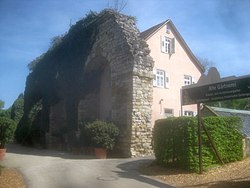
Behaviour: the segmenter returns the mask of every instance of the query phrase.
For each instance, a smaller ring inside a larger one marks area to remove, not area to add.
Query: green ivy
[[[22,94],[20,94],[16,100],[14,102],[11,108],[11,112],[10,113],[11,119],[12,119],[17,123],[19,122],[23,115],[24,99],[24,95]]]
[[[197,134],[198,130],[197,122],[197,118],[191,117],[180,117],[176,118],[174,117],[156,121],[153,134],[154,146],[154,150],[157,162],[164,166],[170,166],[177,167],[188,170],[197,171],[199,166],[198,161],[198,138]],[[207,117],[203,119],[203,120],[213,139],[222,158],[225,163],[241,160],[243,158],[242,141],[242,137],[239,131],[241,128],[241,119],[234,117]],[[204,131],[202,133],[202,139],[203,147],[202,145],[203,164],[204,168],[219,164],[217,157]]]
[[[41,111],[43,107],[42,102],[42,100],[39,100],[32,108],[30,111],[29,115],[28,113],[28,118],[23,117],[20,121],[18,126],[15,132],[15,137],[18,142],[23,144],[30,145],[34,144],[34,140],[38,141],[40,137],[39,133],[42,132],[38,129],[41,127],[38,127],[39,123],[38,122],[41,115]]]

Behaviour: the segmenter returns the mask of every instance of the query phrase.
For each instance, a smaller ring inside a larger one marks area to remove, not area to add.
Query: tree
[[[0,109],[1,111],[4,107],[4,103],[5,105],[4,100],[3,102],[0,98]]]
[[[113,0],[113,2],[111,6],[108,2],[108,7],[116,11],[117,12],[121,12],[127,5],[128,1],[126,0],[120,0],[122,1],[118,0]]]
[[[209,102],[205,104],[207,105],[216,107],[227,108],[241,110],[249,110],[250,98],[245,98],[241,99],[236,99],[223,101],[215,102]]]
[[[212,61],[206,58],[197,57],[198,60],[204,68],[205,70],[205,75],[207,73],[209,69],[215,65],[216,64]]]
[[[5,117],[0,117],[0,149],[1,149],[5,148],[5,144],[11,142],[9,141],[13,141],[14,137],[14,132],[16,128],[16,124],[12,119]]]
[[[5,105],[4,101],[0,100],[0,117],[8,117],[9,119],[10,115],[10,108],[5,110],[6,109],[2,109],[4,108],[4,103]]]

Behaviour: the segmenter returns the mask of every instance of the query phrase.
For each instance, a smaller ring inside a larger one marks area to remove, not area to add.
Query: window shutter
[[[171,40],[170,50],[170,54],[176,53],[175,52],[175,39],[173,37]]]
[[[165,37],[163,36],[161,36],[161,42],[160,40],[161,44],[161,51],[164,52],[165,52]]]
[[[156,86],[156,70],[154,68],[153,73],[153,77],[154,75],[153,80],[153,86]]]
[[[194,116],[197,116],[198,114],[195,110],[193,113]]]
[[[169,77],[168,73],[165,72],[165,88],[168,88],[169,86]]]
[[[192,84],[195,84],[196,82],[195,77],[192,77]]]

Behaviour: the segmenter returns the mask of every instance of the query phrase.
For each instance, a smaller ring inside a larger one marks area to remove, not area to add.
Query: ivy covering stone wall
[[[141,39],[139,30],[136,27],[134,19],[130,16],[123,15],[111,10],[105,10],[98,14],[91,12],[84,18],[71,27],[67,34],[63,36],[55,38],[52,46],[49,50],[34,61],[30,65],[31,72],[27,78],[24,99],[24,114],[19,125],[19,130],[24,128],[34,105],[41,101],[42,110],[37,114],[39,122],[39,126],[46,133],[41,135],[46,138],[46,145],[52,147],[61,147],[63,144],[67,148],[73,147],[74,143],[77,139],[77,134],[80,122],[85,119],[92,118],[98,119],[100,115],[99,109],[100,105],[100,88],[101,76],[105,68],[110,69],[111,89],[112,96],[110,100],[111,108],[111,120],[120,128],[120,136],[116,145],[115,152],[119,153],[124,156],[135,156],[146,155],[152,153],[151,141],[152,135],[151,125],[152,83],[153,75],[152,71],[154,62],[150,56],[148,47],[145,41]],[[35,123],[30,126],[37,127]]]

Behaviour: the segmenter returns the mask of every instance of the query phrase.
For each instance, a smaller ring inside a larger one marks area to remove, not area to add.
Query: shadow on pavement
[[[62,151],[51,150],[45,149],[39,149],[31,147],[24,146],[17,144],[8,144],[6,148],[7,148],[7,153],[19,154],[26,155],[42,156],[57,157],[65,159],[96,159],[95,156],[90,155],[78,154],[73,154],[68,152]]]
[[[135,180],[149,184],[156,187],[163,188],[175,188],[160,181],[156,180],[153,179],[147,176],[140,174],[138,170],[140,166],[144,164],[150,163],[155,159],[141,159],[133,161],[124,163],[117,166],[117,168],[121,169],[123,171],[115,171],[119,177],[131,179],[135,179]]]

